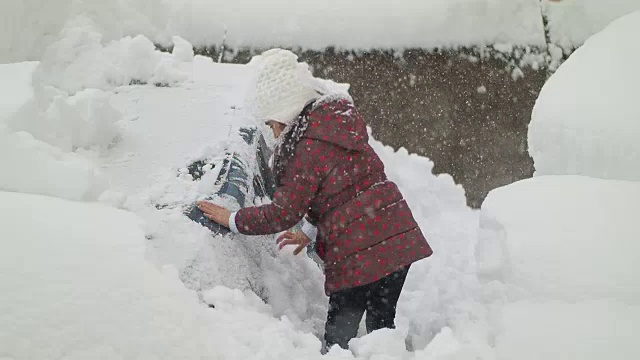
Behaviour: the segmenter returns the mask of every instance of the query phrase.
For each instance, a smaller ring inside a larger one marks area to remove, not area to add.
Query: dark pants
[[[326,350],[336,344],[347,350],[349,340],[356,337],[360,322],[366,310],[366,323],[367,333],[383,328],[395,328],[396,306],[410,266],[408,266],[373,283],[336,292],[330,295],[328,315],[325,330]]]

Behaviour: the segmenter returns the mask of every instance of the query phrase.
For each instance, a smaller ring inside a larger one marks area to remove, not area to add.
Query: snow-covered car
[[[240,208],[254,205],[258,199],[267,199],[273,196],[275,189],[275,185],[272,173],[268,164],[271,153],[262,134],[254,127],[240,127],[238,136],[246,143],[241,145],[245,149],[227,149],[223,157],[218,157],[210,161],[200,160],[193,163],[187,168],[194,181],[199,181],[205,173],[210,171],[217,175],[211,190],[211,194],[203,199],[208,200],[216,198],[225,198],[231,201],[235,201],[233,208]],[[185,212],[189,218],[208,228],[215,234],[228,234],[229,230],[205,217],[201,210],[193,204],[188,204]]]

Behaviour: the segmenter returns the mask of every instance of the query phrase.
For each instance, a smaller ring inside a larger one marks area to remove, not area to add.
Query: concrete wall
[[[435,173],[448,173],[466,189],[469,206],[479,207],[488,192],[495,188],[531,176],[533,172],[533,163],[527,152],[527,128],[534,102],[547,76],[546,70],[524,70],[524,77],[514,81],[504,62],[497,60],[485,60],[471,61],[460,52],[428,53],[420,50],[406,51],[401,57],[389,52],[376,52],[354,55],[329,52],[299,52],[301,58],[312,65],[315,75],[352,84],[351,93],[377,139],[395,148],[404,147],[410,151],[430,158],[435,164]],[[235,57],[234,62],[245,63],[249,57],[247,53]],[[487,91],[478,90],[482,86]]]

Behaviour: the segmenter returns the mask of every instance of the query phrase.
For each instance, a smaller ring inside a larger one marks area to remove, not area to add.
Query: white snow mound
[[[638,107],[640,75],[638,64],[640,55],[640,10],[615,21],[604,30],[591,38],[569,58],[545,84],[534,107],[528,136],[530,153],[535,163],[536,175],[554,175],[571,174],[622,180],[640,180],[640,105]]]
[[[30,134],[26,132],[5,133],[0,126],[0,165],[2,169],[2,176],[0,176],[0,191],[11,191],[46,195],[75,200],[95,200],[107,186],[101,174],[90,160],[75,153],[66,153],[55,147],[36,139]]]
[[[385,164],[385,171],[390,179],[396,183],[407,201],[416,219],[434,252],[433,256],[412,264],[398,304],[397,323],[400,329],[408,328],[409,341],[412,347],[417,350],[425,348],[431,339],[445,326],[453,326],[458,330],[466,326],[460,315],[461,308],[480,317],[473,308],[476,304],[479,282],[475,275],[475,266],[473,249],[477,241],[478,211],[467,207],[463,187],[455,184],[450,174],[433,175],[433,161],[409,152],[403,148],[396,151],[371,138],[370,144]]]
[[[577,176],[543,176],[522,181],[491,191],[482,206],[480,223],[481,235],[477,250],[479,271],[487,278],[500,280],[520,288],[533,296],[570,300],[612,298],[640,305],[640,284],[637,277],[640,272],[637,256],[639,251],[637,206],[640,201],[640,183],[597,179]]]
[[[214,358],[213,342],[205,336],[212,333],[211,324],[205,321],[206,307],[199,304],[195,295],[186,291],[173,271],[160,271],[144,260],[145,240],[140,221],[133,214],[96,204],[79,203],[42,196],[0,192],[0,291],[3,295],[0,300],[0,341],[3,356],[19,359],[144,358],[170,359],[199,357]]]
[[[145,260],[147,244],[140,219],[131,213],[94,203],[73,202],[56,198],[16,193],[0,192],[0,294],[0,346],[3,358],[16,359],[249,359],[320,359],[320,341],[313,335],[299,331],[287,318],[277,319],[270,308],[254,294],[217,286],[205,296],[215,309],[209,308],[181,283],[175,268],[167,266],[160,269]]]

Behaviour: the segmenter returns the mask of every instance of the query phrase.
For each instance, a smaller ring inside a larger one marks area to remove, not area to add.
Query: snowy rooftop
[[[576,47],[616,18],[640,8],[638,0],[565,0],[558,2],[534,0],[408,0],[391,2],[383,0],[320,1],[308,0],[267,0],[206,1],[194,0],[168,1],[134,0],[105,2],[101,0],[93,0],[44,2],[39,0],[24,0],[3,3],[0,8],[0,22],[6,25],[0,37],[0,61],[38,60],[46,45],[53,42],[68,22],[76,22],[79,17],[92,20],[99,29],[104,41],[119,39],[123,36],[145,35],[155,43],[170,45],[172,36],[180,35],[196,46],[224,45],[237,49],[243,47],[259,48],[281,46],[321,50],[330,47],[352,50],[422,48],[495,45],[546,46],[543,15],[547,18],[550,42],[568,49]]]

